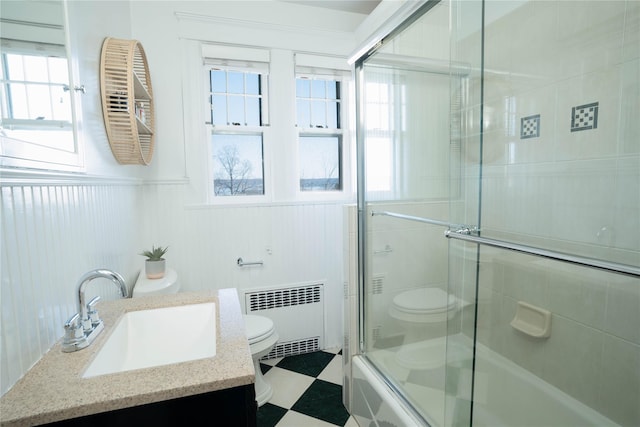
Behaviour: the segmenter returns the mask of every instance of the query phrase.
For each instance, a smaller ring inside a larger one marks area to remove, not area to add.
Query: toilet
[[[445,361],[446,337],[446,321],[456,314],[461,305],[456,297],[451,295],[439,288],[420,288],[402,292],[395,296],[389,308],[389,315],[400,323],[405,334],[402,346],[394,355],[394,359],[397,364],[405,369],[416,370],[434,369],[443,365]]]
[[[404,344],[437,337],[440,329],[446,327],[445,322],[456,314],[459,305],[456,297],[447,293],[439,288],[419,288],[402,292],[394,297],[389,308],[389,315],[400,322],[405,333]]]
[[[275,330],[274,324],[272,320],[266,317],[257,315],[244,315],[245,327],[245,331],[248,339],[255,370],[255,387],[256,401],[259,408],[270,399],[273,393],[271,385],[265,379],[260,368],[260,364],[259,360],[270,352],[278,340],[279,337]]]
[[[178,292],[180,288],[180,284],[179,284],[176,271],[168,268],[165,273],[164,277],[157,279],[148,279],[143,269],[140,273],[133,289],[132,297],[139,297],[149,295],[170,294],[174,294]]]

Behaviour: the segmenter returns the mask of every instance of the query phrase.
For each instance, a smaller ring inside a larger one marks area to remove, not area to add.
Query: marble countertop
[[[244,322],[236,289],[230,289],[122,299],[98,303],[98,310],[106,328],[89,347],[72,353],[62,353],[60,340],[0,399],[0,422],[2,426],[22,426],[46,423],[145,404],[251,384],[255,381],[255,372],[244,328]],[[113,327],[124,312],[205,302],[215,302],[217,314],[217,349],[215,357],[88,378],[82,378],[82,374],[101,348]]]

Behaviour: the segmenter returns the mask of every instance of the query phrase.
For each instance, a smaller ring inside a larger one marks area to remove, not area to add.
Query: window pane
[[[246,74],[246,93],[252,95],[259,95],[260,93],[260,86],[259,82],[260,78],[260,75],[256,74]]]
[[[244,93],[244,74],[239,72],[231,72],[231,71],[227,73],[228,83],[228,92],[231,93],[240,94]]]
[[[340,162],[340,137],[336,136],[302,136],[299,138],[300,184],[300,191],[338,191],[342,189]]]
[[[314,98],[322,98],[322,99],[326,98],[325,81],[323,80],[312,80],[311,89],[311,97]]]
[[[26,56],[24,58],[25,73],[26,81],[39,82],[48,82],[47,68],[47,62],[46,57]]]
[[[219,196],[246,195],[264,195],[263,153],[262,135],[247,135],[235,134],[231,135],[215,134],[212,136],[214,168],[214,195]]]
[[[310,81],[307,79],[296,79],[296,96],[302,98],[309,98],[310,96]]]
[[[339,99],[339,82],[335,81],[328,81],[327,84],[327,98],[330,99]]]
[[[327,123],[326,119],[325,102],[321,101],[312,101],[312,111],[311,113],[312,117],[311,121],[312,127],[317,128],[322,128],[326,127]]]
[[[247,126],[261,126],[260,119],[260,99],[256,98],[246,97],[246,122]]]
[[[226,125],[228,121],[227,120],[227,97],[224,95],[213,95],[212,123],[215,125]]]
[[[8,85],[9,88],[10,106],[12,110],[11,117],[17,119],[29,119],[29,115],[26,89],[26,85],[14,83]]]
[[[309,101],[305,100],[297,100],[297,125],[300,127],[311,127],[310,109],[310,105]]]
[[[327,106],[328,110],[327,119],[327,124],[328,128],[335,129],[340,128],[338,119],[339,117],[339,104],[336,102],[328,102]]]
[[[39,120],[45,119],[46,120],[52,120],[50,96],[49,87],[42,85],[27,85],[27,93],[29,105],[29,118]]]
[[[24,70],[22,58],[22,55],[6,54],[6,58],[8,71],[8,78],[11,80],[24,80]]]
[[[50,81],[54,83],[64,84],[68,84],[68,69],[67,60],[63,58],[49,58],[49,65]]]
[[[238,126],[242,126],[245,124],[244,115],[244,98],[240,96],[228,96],[228,119],[230,124]]]
[[[211,82],[212,92],[218,93],[222,93],[226,92],[226,72],[219,70],[211,70]]]

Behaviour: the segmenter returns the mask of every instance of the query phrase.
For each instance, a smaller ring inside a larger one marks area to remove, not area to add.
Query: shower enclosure
[[[359,183],[357,214],[358,270],[357,321],[356,355],[352,358],[348,405],[360,425],[494,426],[640,426],[640,74],[640,1],[484,1],[428,1],[356,61]]]

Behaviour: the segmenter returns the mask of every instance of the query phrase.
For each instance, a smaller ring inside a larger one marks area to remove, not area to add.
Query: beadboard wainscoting
[[[63,335],[63,324],[77,309],[77,281],[83,273],[96,268],[109,268],[122,274],[129,286],[135,281],[138,244],[140,237],[139,219],[142,212],[138,209],[141,187],[136,184],[93,183],[87,184],[74,182],[51,185],[24,182],[7,183],[3,178],[1,206],[2,245],[1,278],[1,385],[3,394]],[[106,299],[119,297],[118,289],[108,281],[96,280],[86,296],[91,297],[98,294]]]

